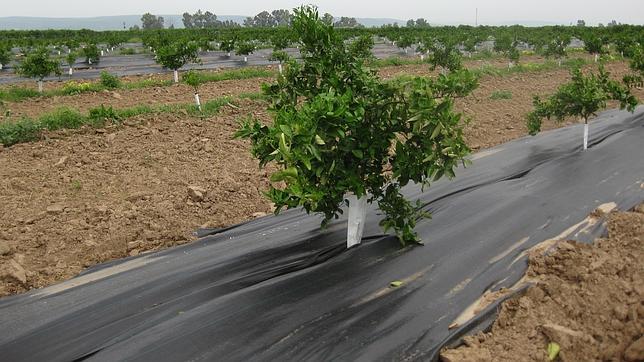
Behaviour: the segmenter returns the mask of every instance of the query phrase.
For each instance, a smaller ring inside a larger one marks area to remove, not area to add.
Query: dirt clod
[[[644,335],[630,345],[626,350],[624,354],[624,360],[631,362],[640,361],[644,361]]]
[[[200,202],[204,201],[207,192],[204,188],[197,186],[189,186],[188,189],[188,194],[191,199],[195,202]]]

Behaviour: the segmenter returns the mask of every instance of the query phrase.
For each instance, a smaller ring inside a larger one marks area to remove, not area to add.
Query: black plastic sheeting
[[[439,349],[465,333],[485,327],[495,319],[496,305],[490,306],[463,327],[448,329],[457,316],[486,291],[514,285],[523,275],[528,264],[522,252],[580,222],[599,205],[613,202],[621,209],[629,209],[644,199],[644,107],[634,113],[607,111],[591,124],[590,150],[581,152],[582,125],[542,133],[536,137],[527,137],[474,155],[474,165],[458,171],[456,180],[439,181],[423,192],[415,185],[403,190],[409,198],[421,200],[434,219],[421,221],[416,227],[426,246],[401,248],[395,237],[381,234],[378,210],[370,209],[363,244],[345,251],[346,229],[343,219],[320,231],[319,218],[293,210],[233,227],[184,246],[98,266],[73,279],[51,287],[0,300],[0,358],[4,361],[136,360],[153,361],[216,360],[237,361],[340,360],[430,360],[436,358]],[[400,288],[388,287],[396,279],[405,282]]]

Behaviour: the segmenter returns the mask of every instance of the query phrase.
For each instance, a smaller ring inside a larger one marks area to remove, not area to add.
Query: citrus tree
[[[276,206],[276,213],[285,208],[303,207],[304,211],[324,214],[323,225],[342,214],[342,205],[349,203],[349,220],[353,214],[364,217],[367,203],[376,202],[385,215],[380,224],[386,230],[393,229],[403,244],[419,241],[414,229],[417,219],[428,215],[402,196],[401,188],[411,182],[427,185],[444,176],[453,177],[455,168],[469,151],[463,138],[462,115],[454,110],[454,99],[469,94],[478,85],[475,75],[464,70],[433,78],[409,77],[388,81],[381,80],[373,69],[366,67],[368,56],[363,48],[366,42],[356,45],[344,41],[334,28],[320,20],[316,7],[304,6],[294,10],[292,25],[300,46],[302,61],[290,60],[284,72],[275,83],[262,87],[270,103],[269,110],[274,120],[269,126],[253,118],[244,121],[235,136],[250,139],[254,156],[258,158],[262,167],[270,163],[278,165],[279,170],[271,175],[272,186],[266,194]],[[361,240],[361,226],[350,221],[347,242],[349,247]]]
[[[584,49],[589,53],[594,56],[594,61],[597,62],[600,55],[605,53],[606,51],[604,48],[605,43],[603,39],[593,33],[589,33],[589,34],[582,38],[584,45]]]
[[[244,62],[248,62],[248,55],[252,54],[255,50],[256,48],[254,44],[250,42],[244,41],[239,43],[238,42],[236,49],[236,54],[245,56],[244,57]]]
[[[17,67],[17,73],[25,77],[37,79],[39,93],[43,91],[43,82],[44,78],[52,74],[59,75],[61,74],[59,62],[56,60],[50,58],[48,49],[44,48],[39,48],[28,54],[21,63]]]
[[[190,70],[183,75],[183,81],[188,85],[192,87],[194,91],[195,103],[199,111],[202,111],[201,104],[199,93],[199,88],[205,81],[204,77],[198,72],[194,70]]]
[[[545,100],[535,95],[533,102],[535,108],[527,117],[527,124],[530,135],[535,135],[540,131],[543,118],[549,119],[553,118],[560,123],[567,117],[577,117],[584,121],[583,150],[587,150],[588,140],[588,119],[599,111],[605,109],[609,100],[614,100],[620,102],[620,109],[627,109],[632,112],[637,104],[637,100],[623,84],[610,78],[604,67],[600,65],[598,74],[591,73],[585,76],[580,69],[576,68],[571,71],[572,79],[569,83],[561,85],[556,92]]]
[[[74,52],[69,52],[65,57],[65,59],[69,67],[68,73],[70,77],[73,75],[73,66],[75,63],[77,59],[78,55]]]
[[[82,48],[82,53],[85,58],[85,61],[90,65],[96,63],[98,63],[100,59],[100,52],[96,44],[90,44]]]
[[[200,60],[198,56],[198,47],[194,42],[179,41],[173,42],[160,46],[156,51],[156,62],[164,67],[173,71],[173,78],[175,83],[179,82],[178,73],[178,69],[191,62],[199,62]]]
[[[0,70],[2,70],[4,66],[8,65],[11,60],[12,56],[12,53],[10,48],[7,44],[7,46],[0,44]]]
[[[220,50],[227,52],[227,56],[230,57],[233,50],[235,50],[236,42],[237,41],[233,38],[228,38],[230,39],[226,39],[222,40],[220,46],[219,45]]]
[[[641,47],[634,47],[633,49],[629,49],[628,53],[631,54],[630,65],[631,73],[624,76],[624,83],[631,87],[644,87],[644,49]]]

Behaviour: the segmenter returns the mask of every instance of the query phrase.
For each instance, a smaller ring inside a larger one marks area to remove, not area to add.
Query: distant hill
[[[14,29],[20,30],[66,29],[117,30],[126,29],[134,25],[140,25],[140,15],[124,15],[122,16],[109,16],[78,18],[60,18],[38,17],[0,17],[0,30]],[[397,19],[379,18],[356,18],[358,22],[368,27],[381,26],[385,24],[392,24],[396,22],[400,25],[404,25],[406,21]],[[160,15],[164,17],[166,27],[172,25],[176,28],[183,28],[182,15]],[[231,20],[241,24],[247,16],[231,15],[222,15],[217,18],[222,21]]]

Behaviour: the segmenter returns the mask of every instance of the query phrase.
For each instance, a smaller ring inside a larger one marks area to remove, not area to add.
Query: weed
[[[503,100],[512,99],[512,92],[508,90],[498,90],[496,91],[495,91],[491,94],[490,99],[495,100]]]
[[[114,89],[120,87],[121,82],[119,78],[105,71],[102,71],[100,75],[100,84],[107,89]]]
[[[73,191],[77,192],[81,190],[82,189],[82,185],[80,181],[78,180],[72,180],[70,187]]]

